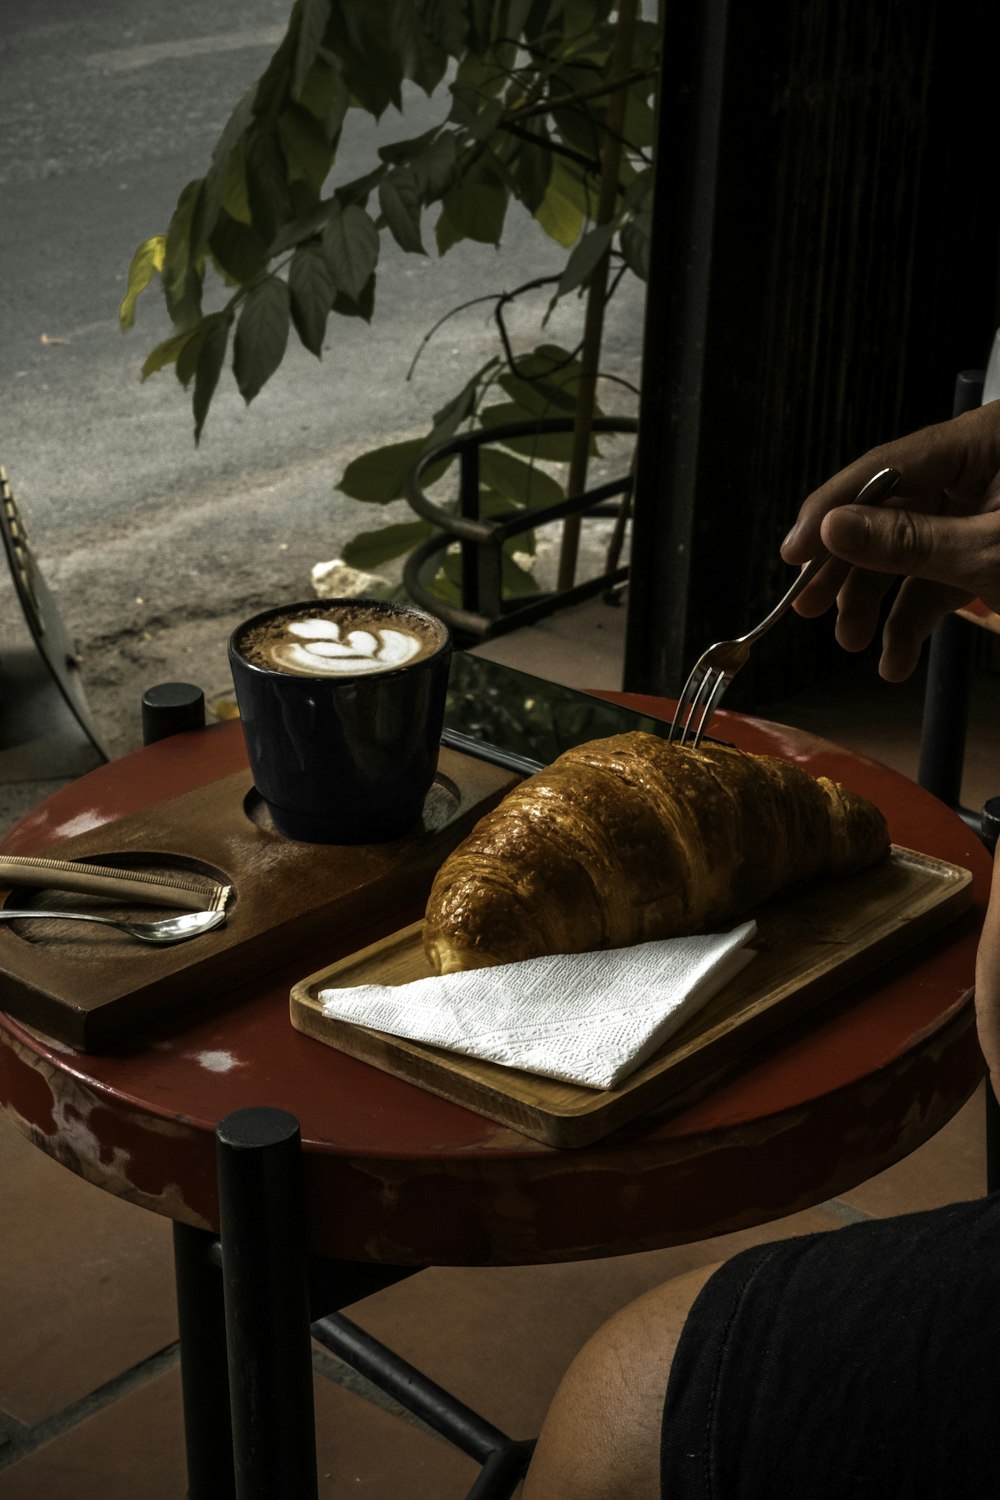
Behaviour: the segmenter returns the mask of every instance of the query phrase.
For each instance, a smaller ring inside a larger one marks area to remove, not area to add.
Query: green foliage
[[[377,270],[384,233],[405,253],[427,255],[430,238],[441,256],[462,240],[498,246],[513,203],[521,205],[568,254],[551,299],[583,293],[608,264],[641,277],[648,276],[657,28],[637,21],[630,72],[615,84],[608,83],[619,22],[613,0],[310,0],[295,0],[284,37],[260,78],[240,99],[212,151],[207,172],[183,187],[165,234],[150,237],[135,251],[119,313],[122,328],[133,326],[138,299],[157,276],[175,332],[146,356],[143,379],[173,363],[182,386],[191,387],[196,441],[202,432],[232,339],[232,371],[244,400],[251,402],[283,362],[290,330],[320,359],[332,316],[373,318],[377,302]],[[383,504],[402,495],[413,458],[467,424],[487,425],[572,412],[579,373],[563,351],[555,362],[544,348],[515,362],[507,345],[504,356],[475,374],[435,420],[427,437],[362,456],[347,467],[339,487],[355,499]],[[439,123],[415,137],[383,146],[363,177],[347,182],[338,171],[338,149],[345,117],[354,108],[378,118],[389,108],[405,113],[404,87],[408,83],[443,101]],[[566,458],[569,439],[527,437],[488,458],[490,491],[509,507],[549,503],[556,480],[522,461]],[[611,220],[595,224],[609,101],[625,88],[624,141]],[[207,276],[216,276],[224,299],[205,309]],[[516,589],[530,586],[510,557],[504,564]],[[402,549],[416,532],[393,527]],[[486,399],[496,381],[507,400]]]

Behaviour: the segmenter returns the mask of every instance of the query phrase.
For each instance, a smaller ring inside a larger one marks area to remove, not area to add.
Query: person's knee
[[[659,1458],[663,1405],[672,1356],[692,1302],[716,1266],[698,1268],[659,1286],[627,1305],[597,1330],[579,1352],[566,1372],[546,1417],[522,1495],[527,1500],[660,1500]]]

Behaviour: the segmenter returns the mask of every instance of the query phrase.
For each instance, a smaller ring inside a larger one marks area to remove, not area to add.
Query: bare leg
[[[559,1387],[548,1411],[522,1492],[522,1500],[661,1500],[660,1453],[663,1403],[672,1358],[687,1314],[700,1289],[717,1267],[713,1264],[684,1273],[634,1300],[601,1326],[575,1357]]]

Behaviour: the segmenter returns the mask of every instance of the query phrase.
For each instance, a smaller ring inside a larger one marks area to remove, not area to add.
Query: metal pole
[[[239,1110],[219,1121],[216,1134],[222,1259],[237,1500],[318,1500],[308,1281],[305,1251],[300,1135],[297,1119],[283,1110],[262,1107]]]
[[[217,1266],[210,1257],[217,1241],[211,1232],[175,1222],[172,1228],[179,1331],[181,1378],[188,1480],[187,1500],[235,1500],[235,1484],[222,1280]]]
[[[659,93],[651,261],[656,270],[648,282],[644,326],[642,384],[633,507],[633,530],[623,686],[629,690],[660,693],[677,692],[684,680],[691,592],[696,586],[693,546],[702,430],[702,401],[708,352],[714,243],[717,231],[723,95],[728,54],[729,0],[666,6],[662,40],[662,72]]]

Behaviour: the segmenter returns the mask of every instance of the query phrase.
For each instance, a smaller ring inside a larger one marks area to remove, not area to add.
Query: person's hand
[[[883,597],[897,575],[905,577],[883,629],[880,674],[889,681],[902,681],[916,668],[924,641],[944,615],[976,598],[1000,614],[1000,404],[998,400],[950,421],[932,426],[874,449],[833,477],[808,497],[780,551],[785,562],[802,565],[812,559],[821,542],[834,557],[796,601],[795,608],[803,616],[816,617],[838,600],[837,640],[846,650],[863,651],[875,636]],[[899,470],[902,477],[895,493],[878,508],[851,504],[866,481],[887,465]]]

